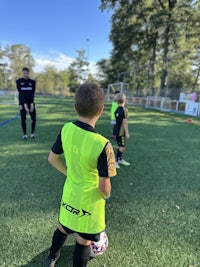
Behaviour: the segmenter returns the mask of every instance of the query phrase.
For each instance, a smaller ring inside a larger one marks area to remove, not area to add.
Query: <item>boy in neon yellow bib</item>
[[[104,105],[104,95],[103,90],[93,83],[87,83],[80,86],[76,92],[75,101],[75,109],[79,116],[78,121],[67,123],[64,125],[53,146],[48,159],[53,166],[67,177],[64,185],[62,198],[60,207],[59,224],[53,236],[52,243],[46,263],[46,266],[53,267],[60,255],[60,250],[64,243],[68,234],[76,233],[76,242],[73,259],[73,267],[85,267],[90,257],[90,247],[91,241],[98,241],[100,237],[100,233],[105,230],[105,200],[110,196],[111,188],[110,177],[116,176],[115,158],[112,146],[108,140],[95,131],[95,125],[103,111]],[[62,160],[61,156],[64,152],[65,162]]]

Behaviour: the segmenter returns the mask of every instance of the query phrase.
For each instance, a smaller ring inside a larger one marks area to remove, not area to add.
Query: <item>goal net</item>
[[[126,94],[126,96],[129,96],[129,85],[128,83],[118,82],[117,83],[113,83],[108,85],[107,92],[107,99],[108,101],[113,100],[116,93],[118,92]]]
[[[18,104],[18,92],[14,91],[6,91],[0,90],[0,104]]]

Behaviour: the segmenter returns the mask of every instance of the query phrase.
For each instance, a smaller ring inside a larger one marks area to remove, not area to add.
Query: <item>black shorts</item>
[[[61,224],[60,224],[68,234],[71,234],[76,233],[83,238],[87,240],[89,240],[97,242],[100,240],[100,233],[95,234],[91,234],[76,232],[72,230]]]
[[[125,136],[116,136],[117,145],[120,147],[125,147]]]

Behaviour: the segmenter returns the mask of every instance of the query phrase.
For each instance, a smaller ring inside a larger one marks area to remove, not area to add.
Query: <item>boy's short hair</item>
[[[124,103],[126,99],[126,95],[123,93],[118,93],[115,98],[117,103],[120,104]]]
[[[104,104],[104,98],[105,98],[103,89],[98,86],[97,84],[93,83],[83,83],[77,90],[75,96],[75,106],[76,110],[79,115],[85,117],[92,118],[97,114],[99,110]]]
[[[25,67],[21,70],[24,71],[25,71],[29,72],[29,68]]]

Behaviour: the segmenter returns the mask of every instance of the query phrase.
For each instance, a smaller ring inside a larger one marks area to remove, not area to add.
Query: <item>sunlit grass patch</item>
[[[106,206],[107,222],[107,231],[109,239],[109,247],[104,255],[90,262],[87,266],[102,267],[176,267],[200,267],[200,232],[199,228],[200,212],[200,183],[199,164],[200,152],[199,129],[199,120],[195,117],[194,124],[186,123],[186,117],[175,114],[162,113],[129,106],[129,125],[131,137],[127,142],[127,149],[124,156],[131,163],[131,167],[120,167],[117,177],[112,178],[112,195]],[[1,259],[0,266],[10,267],[19,266],[43,266],[46,255],[51,242],[52,235],[57,223],[60,199],[65,178],[50,166],[47,161],[48,154],[63,124],[77,118],[73,106],[73,98],[55,99],[38,99],[36,139],[21,140],[20,119],[1,127],[0,150],[1,154],[0,167],[0,192],[1,204],[0,209],[2,238],[0,239]],[[110,115],[110,104],[106,103],[104,112],[97,125],[97,130],[110,139],[111,134]],[[72,259],[74,240],[74,235],[67,240],[57,267],[72,266]],[[18,111],[15,106],[5,106],[4,111],[10,116],[15,116]],[[0,121],[5,120],[5,115],[0,113]],[[30,119],[27,115],[27,124],[30,130]],[[116,150],[115,140],[111,139],[112,144]]]

